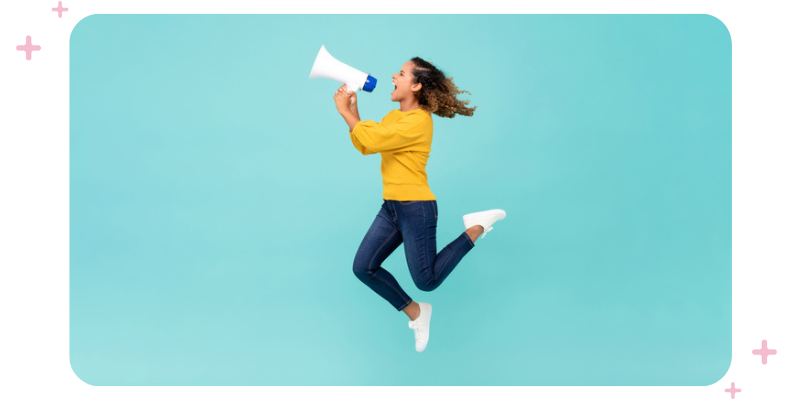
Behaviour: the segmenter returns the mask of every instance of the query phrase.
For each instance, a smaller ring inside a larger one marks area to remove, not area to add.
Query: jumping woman
[[[432,112],[441,117],[453,118],[457,114],[471,117],[476,107],[466,107],[470,100],[457,100],[456,95],[469,92],[461,90],[437,68],[423,59],[416,57],[403,64],[399,72],[392,76],[395,87],[390,100],[399,103],[400,108],[392,110],[378,123],[360,119],[355,92],[348,92],[344,84],[334,95],[336,107],[349,127],[351,142],[362,155],[381,153],[381,170],[383,181],[383,204],[361,243],[354,260],[353,271],[359,279],[399,311],[403,311],[410,319],[409,324],[415,335],[416,351],[422,352],[428,343],[432,304],[414,302],[390,273],[380,266],[390,254],[403,242],[407,261],[414,282],[421,291],[432,291],[440,285],[460,261],[475,245],[475,241],[490,231],[492,224],[506,216],[505,210],[496,209],[472,213],[462,216],[466,230],[437,254],[436,249],[436,235],[438,212],[436,199],[428,185],[425,168],[431,149],[433,134]]]

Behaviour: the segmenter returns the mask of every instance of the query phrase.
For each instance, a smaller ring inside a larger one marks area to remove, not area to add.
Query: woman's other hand
[[[337,110],[340,114],[344,114],[346,112],[353,112],[350,108],[351,101],[350,96],[347,91],[340,90],[334,93],[334,99]]]

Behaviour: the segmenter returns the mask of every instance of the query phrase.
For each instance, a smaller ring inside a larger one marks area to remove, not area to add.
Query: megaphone
[[[362,89],[370,93],[375,88],[377,81],[375,78],[368,74],[360,71],[338,60],[329,54],[323,45],[317,55],[310,74],[309,79],[318,78],[325,78],[334,80],[346,84],[349,91],[356,91]]]

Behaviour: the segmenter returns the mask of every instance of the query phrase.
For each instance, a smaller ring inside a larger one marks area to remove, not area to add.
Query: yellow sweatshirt
[[[428,185],[425,168],[430,153],[433,134],[433,123],[430,113],[420,109],[403,112],[396,109],[389,112],[379,123],[369,120],[358,122],[350,133],[351,140],[358,151],[365,155],[380,153],[382,158],[381,169],[383,180],[383,199],[403,201],[418,200],[437,200]]]

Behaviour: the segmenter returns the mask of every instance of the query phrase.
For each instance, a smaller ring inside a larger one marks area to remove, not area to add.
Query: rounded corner
[[[727,361],[726,366],[722,372],[718,377],[718,378],[712,380],[712,382],[701,386],[710,386],[715,385],[725,378],[730,370],[732,363],[732,354],[733,353],[729,352],[727,357]]]
[[[82,382],[90,386],[100,386],[90,382],[86,379],[82,378],[75,368],[73,361],[73,355],[71,351],[68,362],[69,360],[69,365],[71,370],[75,377],[76,377]]]
[[[724,29],[727,34],[729,45],[730,46],[732,46],[732,38],[730,30],[724,22],[718,17],[711,14],[703,14],[704,16],[709,17],[717,21]]]
[[[72,45],[73,35],[79,26],[85,21],[90,18],[95,16],[102,15],[100,14],[91,14],[86,16],[85,16],[78,21],[72,29],[69,36],[69,41],[71,47]]]

